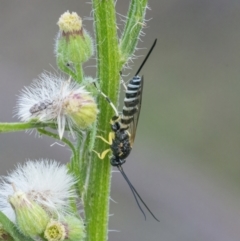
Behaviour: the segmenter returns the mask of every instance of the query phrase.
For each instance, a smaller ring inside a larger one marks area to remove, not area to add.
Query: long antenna
[[[139,203],[135,195],[136,194],[139,199],[145,207],[156,221],[160,222],[155,216],[152,212],[148,207],[141,197],[133,186],[129,180],[127,176],[123,170],[122,166],[117,166],[117,167],[128,184],[134,196],[139,208],[142,212],[145,218],[146,221],[146,216],[141,207],[139,204]]]
[[[110,105],[114,111],[116,116],[119,116],[119,114],[116,108],[113,103],[108,96],[107,96],[100,90],[98,88],[95,82],[93,82],[93,84],[98,91],[106,100]]]
[[[156,44],[157,40],[156,38],[154,42],[152,45],[152,46],[149,51],[142,63],[139,68],[135,75],[136,76],[137,76],[146,62],[150,55]]]
[[[133,189],[131,184],[123,170],[121,166],[117,166],[118,169],[129,186],[133,195],[138,206],[144,216],[144,217],[146,221],[146,215],[143,210],[139,203],[139,202],[135,193],[134,189]]]

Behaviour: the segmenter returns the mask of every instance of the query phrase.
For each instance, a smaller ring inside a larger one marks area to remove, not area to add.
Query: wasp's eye
[[[120,125],[119,122],[117,122],[112,125],[111,126],[112,130],[115,131],[119,130],[120,129]]]

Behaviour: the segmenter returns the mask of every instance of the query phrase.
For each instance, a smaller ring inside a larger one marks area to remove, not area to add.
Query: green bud
[[[85,230],[85,226],[82,220],[73,216],[67,216],[65,219],[66,225],[67,223],[68,231],[68,235],[67,240],[72,241],[73,241],[80,240],[78,241],[84,240],[84,239],[86,236]]]
[[[0,224],[0,241],[14,241],[14,240],[10,235],[10,234],[5,231],[1,223]]]
[[[78,240],[79,241],[83,240],[86,236],[85,231],[85,227],[82,220],[77,218],[73,216],[68,216],[64,218],[64,221],[59,221],[51,220],[48,224],[44,233],[44,238],[48,240],[49,241],[61,241],[63,240],[74,241]]]
[[[15,211],[17,223],[17,225],[20,231],[26,236],[34,237],[42,233],[45,229],[50,218],[49,219],[48,215],[44,209],[33,201],[27,198],[26,194],[24,192],[20,191],[16,191],[13,195],[9,197],[9,201]]]
[[[91,38],[89,34],[83,29],[82,24],[82,19],[75,12],[71,13],[68,11],[62,14],[58,22],[59,29],[59,33],[56,42],[56,46],[55,50],[56,52],[57,62],[60,66],[65,65],[65,66],[69,64],[73,65],[78,65],[83,63],[87,61],[93,54],[93,43]]]
[[[65,239],[66,239],[67,235],[66,225],[59,221],[51,220],[48,224],[44,232],[44,238],[45,238],[49,241],[61,241]]]
[[[96,120],[98,112],[97,105],[93,97],[90,95],[86,93],[82,94],[78,93],[74,93],[74,94],[67,97],[64,102],[64,110],[67,115],[69,115],[76,125],[82,129],[86,129],[88,127]]]

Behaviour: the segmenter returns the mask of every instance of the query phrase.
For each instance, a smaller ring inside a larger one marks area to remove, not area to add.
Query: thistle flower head
[[[67,236],[67,231],[65,226],[59,221],[51,220],[48,224],[45,230],[44,235],[45,239],[47,239],[49,241],[63,241]]]
[[[60,68],[70,63],[75,67],[76,67],[85,62],[92,56],[94,51],[93,44],[93,40],[87,32],[82,26],[82,20],[76,12],[71,13],[68,11],[61,15],[58,22],[59,32],[55,44],[55,50],[57,61],[58,67],[64,71],[64,69]]]
[[[82,29],[82,20],[79,15],[75,12],[69,13],[71,12],[67,11],[65,13],[61,15],[57,24],[58,24],[60,30],[66,33],[68,32],[79,31]]]
[[[69,198],[75,198],[76,196],[73,186],[76,181],[73,176],[68,173],[66,166],[60,164],[55,161],[41,160],[39,161],[29,161],[22,165],[18,165],[15,171],[14,171],[7,176],[1,179],[0,190],[0,209],[11,221],[16,222],[16,218],[15,211],[12,206],[16,205],[10,205],[8,198],[9,196],[13,196],[15,191],[13,189],[12,185],[14,185],[17,190],[21,190],[30,202],[34,202],[42,208],[51,216],[60,216],[70,212],[69,207]]]
[[[60,241],[64,240],[73,241],[77,240],[82,241],[86,237],[84,224],[82,220],[73,216],[66,216],[64,219],[56,221],[55,220],[51,220],[48,224],[45,230],[44,235],[45,239],[49,241]]]
[[[51,74],[43,73],[39,80],[35,80],[30,86],[23,89],[18,99],[17,108],[17,116],[23,121],[27,121],[34,120],[42,122],[49,122],[53,121],[57,122],[59,135],[62,139],[66,124],[69,128],[72,131],[74,125],[82,129],[89,127],[95,121],[98,112],[96,103],[94,99],[86,90],[83,86],[69,80],[65,80],[55,75]]]

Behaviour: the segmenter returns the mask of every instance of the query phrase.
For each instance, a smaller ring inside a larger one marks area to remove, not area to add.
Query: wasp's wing
[[[136,106],[137,111],[136,112],[133,117],[133,121],[130,124],[129,128],[130,136],[130,142],[132,147],[135,139],[137,127],[140,114],[142,102],[143,86],[144,82],[144,78],[142,75],[141,80],[141,85],[139,87],[139,93],[138,97],[139,101],[137,105]]]

